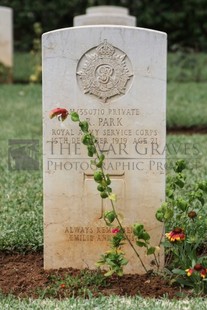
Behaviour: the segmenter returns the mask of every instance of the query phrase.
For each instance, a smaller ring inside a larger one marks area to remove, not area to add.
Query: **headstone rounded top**
[[[5,11],[12,12],[12,8],[4,6],[0,6],[0,10],[3,11],[4,10]]]
[[[107,6],[98,6],[90,7],[86,9],[86,14],[101,14],[105,13],[123,15],[127,15],[129,14],[129,10],[127,8],[115,6],[110,6],[111,5]]]
[[[0,73],[0,84],[3,80],[3,82],[10,83],[12,80],[12,76],[13,56],[13,9],[9,7],[4,6],[0,6],[0,63],[1,63],[6,67],[5,70],[5,74],[3,74],[3,77]]]
[[[132,16],[128,16],[111,14],[93,14],[89,15],[80,15],[75,17],[74,20],[74,26],[80,26],[99,25],[118,25],[135,27],[136,25],[136,18]]]
[[[118,25],[136,27],[136,19],[135,17],[128,14],[129,13],[127,8],[114,6],[97,6],[95,7],[91,7],[86,10],[86,14],[84,15],[79,15],[75,17],[74,18],[73,22],[74,26],[78,26],[97,25]]]

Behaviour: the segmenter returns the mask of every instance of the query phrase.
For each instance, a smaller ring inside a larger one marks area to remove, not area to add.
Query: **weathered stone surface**
[[[112,236],[102,217],[102,211],[110,209],[110,203],[100,199],[92,176],[93,172],[85,148],[81,143],[81,136],[77,123],[73,123],[68,119],[61,125],[57,119],[49,120],[49,111],[56,107],[64,107],[70,111],[75,110],[79,113],[82,120],[87,119],[99,142],[101,150],[107,153],[106,170],[111,175],[113,192],[117,193],[118,199],[116,206],[119,214],[123,214],[123,224],[132,241],[131,225],[136,222],[144,224],[152,238],[152,245],[158,245],[162,232],[162,226],[155,218],[155,212],[165,198],[165,107],[166,85],[166,34],[156,31],[132,27],[106,26],[92,26],[63,29],[44,34],[42,43],[43,53],[43,75],[44,155],[44,265],[46,269],[72,266],[76,268],[93,268],[100,255],[108,249],[108,239]],[[137,273],[145,272],[131,249],[126,244],[125,248],[129,262],[124,272]],[[152,257],[147,257],[142,249],[139,252],[148,267],[153,268],[150,264]]]
[[[13,35],[12,14],[12,9],[7,7],[0,6],[0,65],[1,69],[0,78],[0,82],[11,82],[12,78],[13,56]]]
[[[94,7],[91,7],[86,10],[86,15],[81,15],[74,17],[74,26],[98,25],[104,25],[106,24],[113,25],[136,26],[136,19],[134,16],[130,16],[127,8],[115,6],[98,6]]]

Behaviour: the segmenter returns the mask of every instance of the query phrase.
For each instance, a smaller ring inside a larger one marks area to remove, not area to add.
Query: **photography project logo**
[[[8,168],[10,171],[21,170],[39,170],[39,141],[37,140],[14,139],[8,141]]]
[[[165,145],[160,145],[157,143],[131,143],[133,144],[125,143],[111,143],[105,142],[99,145],[99,151],[105,155],[107,160],[103,165],[104,170],[117,172],[118,171],[149,171],[163,173],[167,170],[172,169],[176,161],[181,159],[186,161],[188,169],[197,169],[201,167],[201,149],[199,144],[186,142],[184,143],[168,143]],[[52,139],[51,141],[47,141],[48,153],[47,162],[46,166],[48,171],[73,171],[71,170],[82,171],[95,170],[96,166],[91,162],[91,158],[85,153],[80,138],[74,138],[69,143],[65,137],[58,139]]]

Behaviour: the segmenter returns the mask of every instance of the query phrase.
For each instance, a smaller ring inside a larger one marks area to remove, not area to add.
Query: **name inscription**
[[[141,113],[139,109],[124,108],[114,109],[105,107],[104,109],[69,109],[69,113],[73,111],[77,111],[81,119],[89,122],[91,131],[96,138],[101,152],[107,155],[108,161],[104,168],[109,171],[124,170],[147,170],[151,169],[151,163],[145,164],[143,160],[152,158],[153,160],[162,157],[165,153],[165,149],[162,145],[160,148],[160,140],[158,128],[148,127],[143,127],[143,123],[138,121]],[[65,120],[63,128],[51,128],[50,134],[50,138],[47,142],[48,152],[47,170],[53,170],[93,170],[87,155],[86,150],[81,141],[82,137],[82,133],[78,126],[71,125],[69,120]]]

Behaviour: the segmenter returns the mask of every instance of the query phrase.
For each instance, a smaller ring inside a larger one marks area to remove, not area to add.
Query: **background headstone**
[[[89,26],[69,28],[45,33],[42,40],[43,56],[43,76],[44,158],[44,265],[45,269],[65,267],[84,268],[95,268],[95,263],[108,248],[108,241],[112,234],[102,218],[102,211],[110,209],[110,203],[101,199],[96,189],[97,184],[93,180],[93,172],[85,148],[81,143],[81,135],[77,123],[73,123],[68,119],[61,125],[57,119],[49,120],[49,111],[56,107],[62,107],[79,113],[82,120],[87,119],[99,142],[101,150],[107,152],[106,170],[111,175],[113,192],[118,195],[117,207],[118,213],[123,214],[123,224],[129,237],[133,241],[131,225],[137,222],[143,224],[151,236],[152,245],[156,246],[161,238],[162,226],[155,218],[155,212],[165,198],[165,135],[166,67],[166,33],[141,28],[114,26]],[[143,269],[130,247],[126,245],[124,249],[129,260],[124,272],[143,273]],[[144,249],[138,250],[147,267],[151,269],[152,256],[146,256]]]
[[[13,12],[11,8],[0,6],[0,82],[11,82],[12,80],[13,55],[13,22],[12,20]]]
[[[134,16],[130,16],[127,8],[120,7],[114,6],[98,6],[94,7],[91,7],[86,10],[86,15],[81,15],[74,17],[73,24],[75,26],[97,25],[105,24],[112,25],[137,26],[136,25],[136,19]]]

